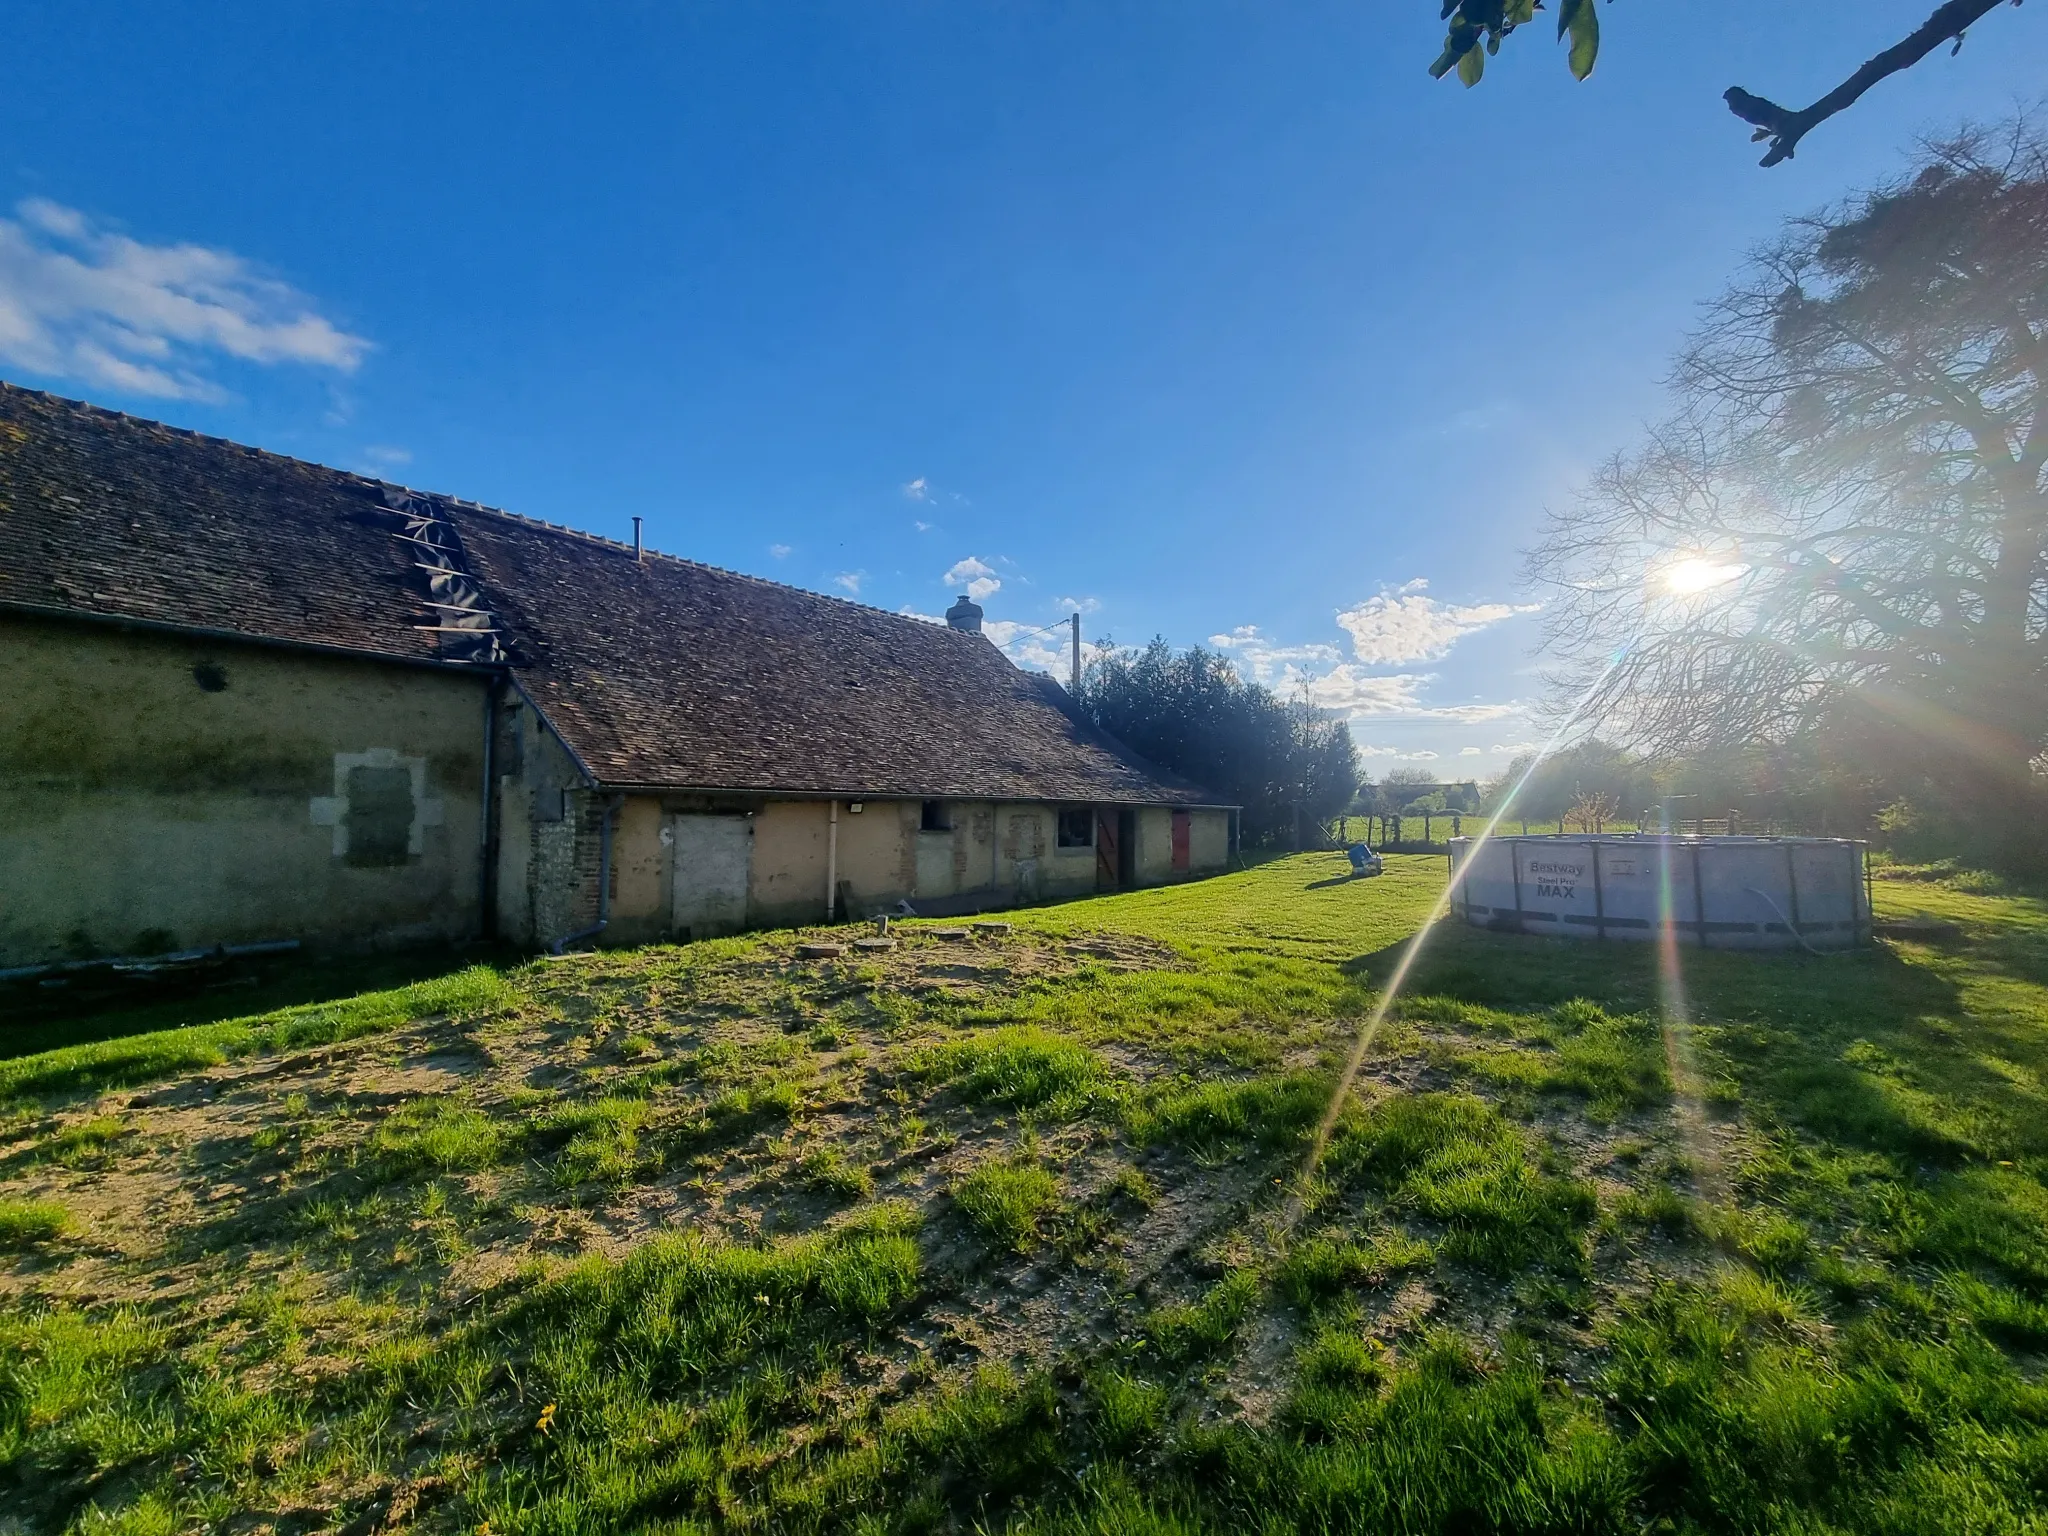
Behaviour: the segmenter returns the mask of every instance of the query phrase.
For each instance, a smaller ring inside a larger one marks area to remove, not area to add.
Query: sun
[[[1723,584],[1744,574],[1748,568],[1743,565],[1723,562],[1709,557],[1695,556],[1680,560],[1662,570],[1659,579],[1665,590],[1677,595],[1693,595]]]

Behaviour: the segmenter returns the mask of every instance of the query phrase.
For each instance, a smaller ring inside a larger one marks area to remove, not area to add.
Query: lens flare
[[[1600,694],[1601,687],[1626,656],[1626,648],[1617,651],[1599,678],[1581,696],[1581,702],[1544,743],[1470,845],[1465,862],[1454,871],[1430,911],[1400,955],[1379,998],[1364,1021],[1289,1196],[1283,1219],[1283,1229],[1291,1232],[1305,1213],[1314,1177],[1373,1042],[1437,923],[1448,914],[1462,880],[1536,771],[1570,733],[1588,704]]]
[[[1678,1129],[1702,1191],[1717,1199],[1724,1193],[1718,1149],[1709,1133],[1700,1086],[1701,1080],[1691,1042],[1691,1021],[1681,961],[1673,873],[1675,849],[1684,844],[1667,832],[1659,838],[1658,875],[1659,926],[1656,939],[1661,1013],[1660,1028],[1668,1077],[1671,1081]]]

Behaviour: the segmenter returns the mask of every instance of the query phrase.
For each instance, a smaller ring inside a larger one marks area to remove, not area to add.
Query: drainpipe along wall
[[[836,915],[836,908],[838,816],[838,803],[836,799],[829,802],[828,821],[826,888],[825,905],[827,923],[833,921]]]
[[[495,675],[486,682],[483,715],[482,760],[482,791],[480,805],[480,824],[479,933],[485,940],[495,939],[497,932],[496,907],[496,875],[497,849],[494,835],[496,794],[494,779],[494,743],[497,724],[499,682]]]

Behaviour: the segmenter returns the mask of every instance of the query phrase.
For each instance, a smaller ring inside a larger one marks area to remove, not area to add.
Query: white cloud
[[[1209,643],[1218,650],[1231,654],[1246,665],[1255,681],[1272,685],[1289,686],[1301,677],[1304,666],[1330,665],[1341,661],[1341,651],[1328,644],[1283,645],[1263,633],[1254,624],[1237,627],[1228,633],[1209,636]]]
[[[941,579],[946,585],[954,587],[964,586],[968,596],[977,602],[999,590],[1003,584],[994,569],[977,557],[969,556],[958,561],[946,571]]]
[[[1463,636],[1519,614],[1534,612],[1539,605],[1495,603],[1468,605],[1442,604],[1422,593],[1427,582],[1419,579],[1381,593],[1337,614],[1337,623],[1351,635],[1355,659],[1368,665],[1393,665],[1442,657]]]
[[[1459,756],[1464,757],[1472,757],[1485,755],[1482,749],[1473,745],[1468,745],[1460,749]]]
[[[1357,749],[1360,756],[1364,758],[1398,758],[1405,755],[1403,749],[1391,746],[1359,745]]]
[[[1422,762],[1435,761],[1440,755],[1433,750],[1421,749],[1405,754],[1410,761]]]
[[[1065,612],[1077,612],[1087,615],[1100,611],[1102,605],[1099,599],[1092,597],[1059,597],[1055,604],[1056,609]]]
[[[928,500],[931,494],[926,476],[919,476],[903,485],[901,489],[907,499],[920,502]]]
[[[1017,622],[1004,620],[985,620],[982,633],[1021,666],[1048,672],[1064,680],[1069,676],[1071,668],[1071,652],[1068,641],[1057,631],[1049,632],[1043,628],[1029,628]]]
[[[1370,674],[1354,663],[1342,663],[1306,682],[1311,699],[1319,706],[1348,715],[1353,719],[1398,717],[1411,720],[1474,723],[1521,715],[1522,705],[1512,702],[1434,706],[1423,704],[1420,695],[1423,686],[1433,680],[1433,674]]]
[[[946,620],[940,615],[928,614],[917,610],[912,606],[907,604],[900,607],[897,611],[900,616],[908,617],[919,621],[942,626],[946,624]]]
[[[413,455],[410,450],[400,446],[380,445],[371,445],[364,448],[363,453],[364,457],[375,463],[390,466],[401,466],[411,463]]]
[[[1531,742],[1519,742],[1507,744],[1495,744],[1488,750],[1496,754],[1517,755],[1526,752],[1534,752],[1541,749],[1541,743]]]
[[[768,553],[774,558],[779,560],[787,557],[792,551],[792,546],[785,543],[775,543],[768,546]]]
[[[866,572],[862,570],[839,573],[832,578],[835,584],[841,587],[850,594],[858,595]]]
[[[913,526],[915,530],[920,533],[925,533],[933,530],[934,524],[921,520],[913,520]]]
[[[36,373],[164,398],[218,399],[225,393],[205,372],[206,363],[222,356],[257,364],[293,363],[351,372],[370,348],[368,340],[345,332],[316,312],[308,298],[231,252],[192,244],[151,245],[105,230],[82,213],[40,198],[17,204],[17,219],[0,218],[0,360]]]

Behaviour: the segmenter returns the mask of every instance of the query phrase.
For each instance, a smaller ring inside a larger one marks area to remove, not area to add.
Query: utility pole
[[[1082,666],[1081,659],[1081,614],[1077,611],[1071,616],[1071,695],[1078,700],[1081,689]]]

